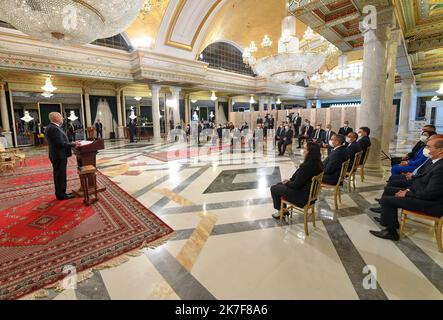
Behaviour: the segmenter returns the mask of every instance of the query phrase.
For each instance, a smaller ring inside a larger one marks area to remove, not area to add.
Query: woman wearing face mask
[[[399,164],[392,166],[391,171],[392,175],[397,175],[405,173],[412,172],[419,167],[426,161],[429,156],[427,153],[429,151],[424,147],[429,138],[430,137],[436,134],[436,132],[423,132],[420,138],[424,145],[416,154],[412,159],[407,160],[403,161]]]
[[[278,212],[280,209],[281,201],[281,197],[285,198],[290,202],[300,207],[304,207],[308,201],[312,178],[317,175],[323,172],[323,164],[321,161],[320,146],[313,143],[308,143],[304,145],[302,152],[304,156],[304,161],[299,168],[289,180],[285,180],[281,183],[275,185],[271,187],[271,193],[273,200],[274,207]],[[272,215],[274,219],[279,219],[279,212]]]

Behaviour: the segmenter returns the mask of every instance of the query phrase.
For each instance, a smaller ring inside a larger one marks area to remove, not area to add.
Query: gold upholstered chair
[[[341,187],[345,181],[346,180],[347,172],[349,166],[350,160],[348,160],[344,162],[343,161],[339,179],[336,185],[332,185],[324,183],[321,184],[322,188],[333,190],[334,190],[334,200],[335,210],[338,210],[338,200],[341,204],[342,203],[341,196]]]
[[[407,216],[414,216],[414,217],[434,222],[434,231],[436,239],[439,252],[443,252],[442,235],[443,221],[443,217],[436,217],[423,212],[414,211],[403,209],[402,208],[401,212],[400,237],[403,237],[406,223],[407,220],[414,221],[414,222],[427,225],[423,222],[419,221],[415,219],[411,219]]]
[[[1,151],[0,149],[0,173],[11,171],[14,173],[15,173],[15,167],[16,167],[14,155],[9,151],[3,150],[5,151]]]
[[[357,153],[356,152],[352,168],[351,169],[349,172],[346,172],[346,178],[348,183],[347,184],[348,188],[348,192],[351,192],[353,187],[353,191],[355,191],[355,179],[356,173],[360,163],[362,155],[363,155],[363,151],[361,151]],[[351,181],[352,183],[352,188],[351,185]]]
[[[365,165],[367,161],[369,153],[371,149],[371,147],[370,145],[367,149],[362,162],[362,163],[357,167],[361,169],[360,170],[361,182],[364,182],[365,176]]]
[[[315,218],[315,205],[316,201],[318,201],[321,189],[321,186],[323,177],[323,173],[313,177],[312,180],[309,196],[307,204],[302,208],[288,201],[283,197],[281,199],[280,219],[280,223],[284,222],[283,221],[284,214],[289,214],[289,219],[291,219],[294,212],[303,214],[304,218],[304,227],[305,235],[307,236],[309,235],[308,226],[308,219],[311,214],[312,216],[313,226],[316,227]]]

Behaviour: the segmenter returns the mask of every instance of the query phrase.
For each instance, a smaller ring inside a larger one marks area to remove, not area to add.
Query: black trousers
[[[287,146],[287,145],[292,144],[292,141],[284,141],[280,140],[278,143],[278,146],[279,154],[283,154],[282,155],[285,153]]]
[[[404,188],[390,187],[386,187],[381,199],[380,202],[382,210],[381,219],[381,223],[391,230],[395,230],[397,226],[398,220],[398,208],[405,209],[415,211],[419,211],[424,212],[437,217],[441,216],[443,211],[441,200],[440,202],[424,200],[408,197],[400,198],[396,198],[395,195],[399,190],[404,190]]]
[[[300,126],[294,125],[294,137],[298,137],[299,136],[299,132]]]
[[[55,194],[57,198],[59,198],[66,194],[67,182],[67,158],[63,158],[65,159],[50,159],[52,164],[53,170],[53,174],[55,190]]]
[[[298,140],[299,148],[301,148],[302,141],[307,141],[308,139],[307,137],[303,136],[299,136]]]
[[[103,139],[103,132],[101,131],[97,131],[97,139],[100,139],[98,138]]]
[[[412,185],[412,180],[407,180],[405,176],[406,175],[394,175],[396,176],[391,176],[387,182],[387,186],[392,187],[407,189],[408,188]]]
[[[271,197],[272,195],[274,209],[279,210],[280,210],[281,206],[281,197],[285,197],[287,200],[296,205],[300,207],[304,207],[306,204],[307,200],[305,199],[301,199],[302,195],[300,194],[298,194],[298,196],[296,191],[281,183],[272,186],[270,190],[271,190]]]

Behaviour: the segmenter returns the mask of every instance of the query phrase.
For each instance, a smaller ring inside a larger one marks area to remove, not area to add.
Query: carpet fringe
[[[175,231],[154,241],[148,243],[144,243],[138,248],[98,265],[91,268],[78,273],[77,276],[77,283],[80,283],[91,278],[94,274],[93,272],[112,268],[117,267],[127,262],[131,259],[142,255],[143,254],[142,250],[147,248],[150,249],[154,249],[166,243],[177,236]],[[56,282],[34,292],[28,295],[27,294],[28,299],[34,300],[37,299],[43,299],[49,297],[49,289],[52,289],[59,293],[63,292],[65,289],[63,286],[63,279]]]

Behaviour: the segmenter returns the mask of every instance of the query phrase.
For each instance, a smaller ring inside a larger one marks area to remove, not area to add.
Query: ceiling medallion
[[[87,0],[1,0],[0,5],[0,19],[10,24],[18,30],[36,39],[53,43],[59,45],[81,45],[90,43],[97,39],[106,38],[116,35],[127,29],[138,15],[144,0],[133,0],[129,1],[121,0]]]

